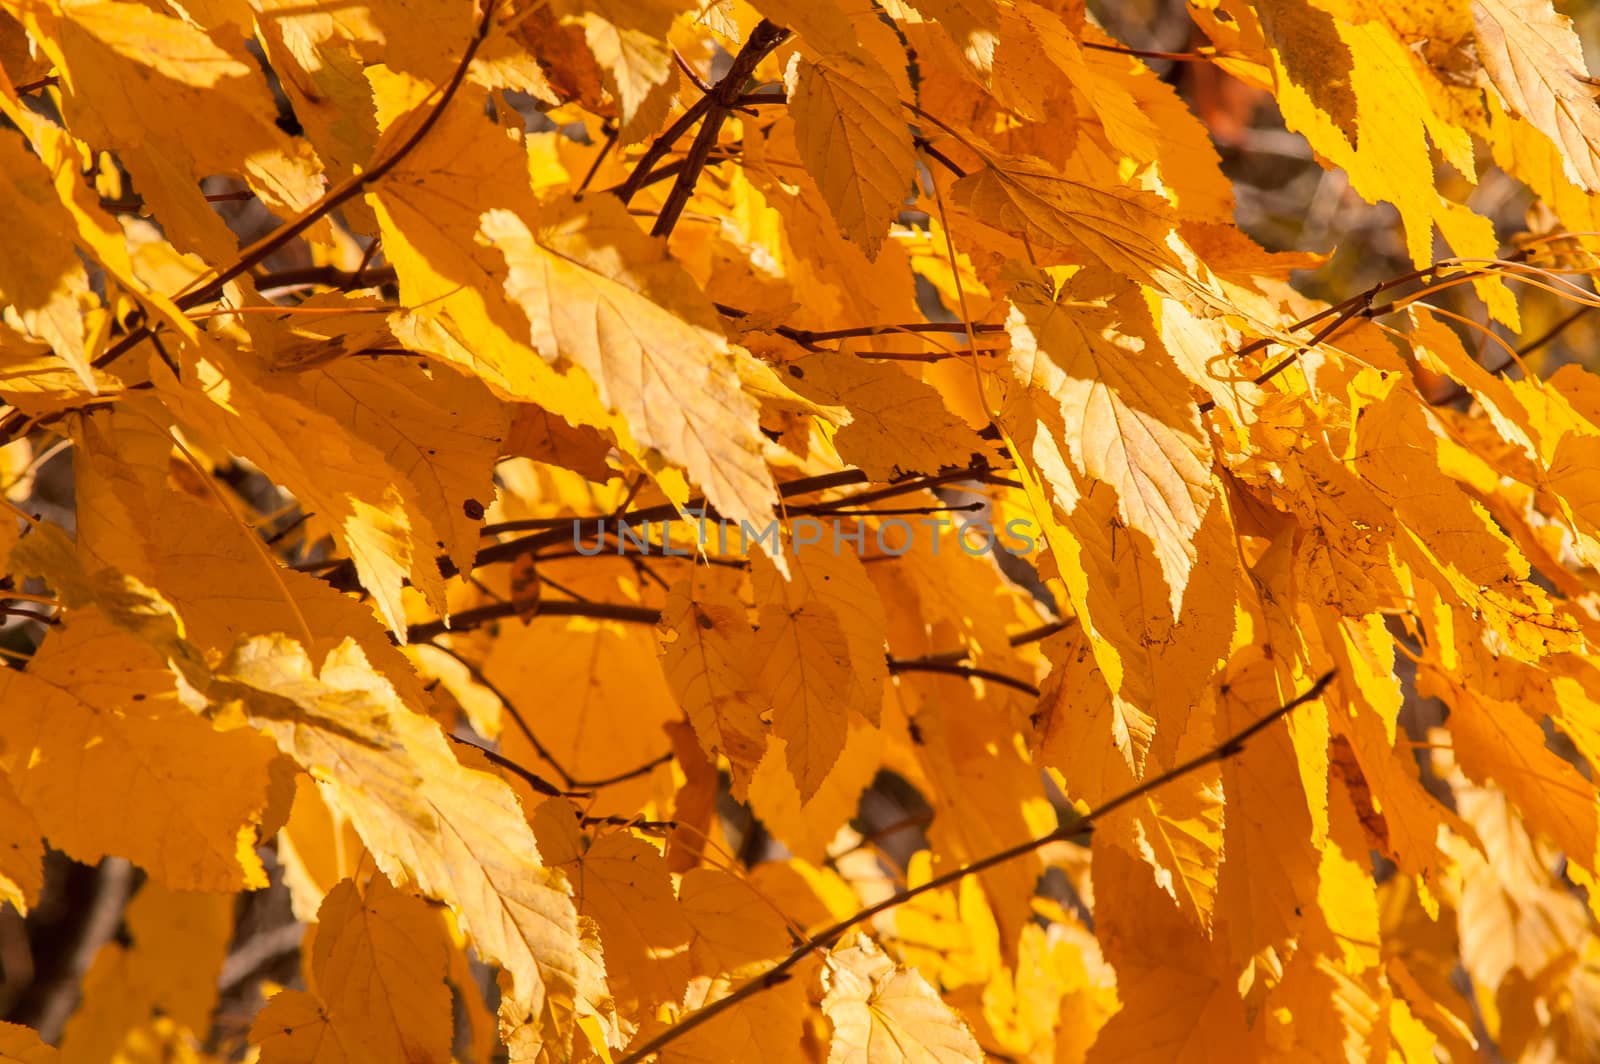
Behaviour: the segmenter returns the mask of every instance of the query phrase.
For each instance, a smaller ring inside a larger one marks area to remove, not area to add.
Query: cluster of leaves
[[[14,519],[0,523],[10,664],[0,677],[0,898],[24,912],[40,902],[44,843],[81,862],[126,858],[146,876],[58,1041],[65,1060],[820,1060],[1469,1060],[1488,1042],[1508,1060],[1600,1058],[1597,806],[1590,775],[1600,759],[1600,383],[1572,365],[1541,380],[1515,343],[1531,291],[1593,306],[1583,232],[1600,229],[1600,115],[1572,28],[1543,0],[1191,0],[1210,46],[1192,56],[1272,94],[1289,126],[1362,197],[1396,208],[1416,270],[1329,305],[1288,283],[1312,256],[1267,253],[1240,232],[1210,138],[1177,95],[1071,0],[367,0],[351,3],[0,0],[1,449]],[[248,1033],[213,1022],[237,896],[282,881],[306,923],[300,989],[269,985]],[[1564,225],[1502,244],[1463,196],[1492,167],[1525,184]],[[70,448],[73,503],[56,522],[35,512],[34,478]],[[1032,528],[1037,551],[972,552],[973,513],[993,528]],[[708,517],[786,531],[750,551],[702,530]],[[54,1060],[33,1030],[5,1025],[0,1059]],[[829,549],[799,550],[799,518],[861,530]],[[654,549],[620,552],[614,519],[651,523]],[[1427,696],[1447,710],[1442,726],[1409,730],[1401,710]],[[900,816],[869,823],[861,795],[901,796]],[[908,541],[883,537],[893,516],[925,517]],[[1482,321],[1439,305],[1469,291]]]

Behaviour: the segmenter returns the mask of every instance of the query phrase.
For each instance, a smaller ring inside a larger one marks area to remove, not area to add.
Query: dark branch
[[[1000,672],[959,662],[919,659],[889,659],[889,671],[895,674],[917,672],[946,674],[966,678],[976,678],[1010,688],[1035,697],[1039,697],[1040,691],[1035,685]]]
[[[724,77],[716,85],[712,93],[702,98],[708,104],[698,133],[686,156],[684,168],[679,173],[651,230],[653,236],[668,237],[690,198],[729,113],[738,107],[745,85],[763,59],[789,37],[789,31],[764,19],[752,31]]]

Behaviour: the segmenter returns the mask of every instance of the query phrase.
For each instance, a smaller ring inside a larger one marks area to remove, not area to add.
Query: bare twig
[[[652,236],[663,237],[670,235],[691,195],[729,113],[737,107],[746,83],[762,60],[789,37],[789,31],[764,19],[752,31],[725,75],[702,101],[708,101],[700,129],[686,156],[685,166],[678,175],[651,230]],[[632,193],[624,186],[624,201]]]
[[[888,661],[889,671],[894,674],[918,672],[946,674],[970,679],[975,678],[1013,689],[1037,698],[1041,692],[1035,685],[1000,672],[957,661],[929,660],[925,659],[892,659]]]

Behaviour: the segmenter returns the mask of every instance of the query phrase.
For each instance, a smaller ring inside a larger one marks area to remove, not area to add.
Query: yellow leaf
[[[828,1057],[830,1064],[947,1064],[958,1061],[982,1062],[984,1055],[967,1026],[916,970],[897,966],[870,940],[858,935],[853,945],[833,948],[827,956],[823,977],[825,993],[821,1008],[834,1027]]]
[[[610,978],[609,984],[620,999],[641,1005],[678,1000],[687,982],[690,927],[680,911],[666,863],[657,849],[625,830],[609,832],[587,842],[580,837],[580,809],[563,799],[552,799],[541,804],[534,813],[534,827],[549,865],[562,870],[570,881],[579,913],[597,922]]]
[[[695,868],[684,874],[679,887],[679,901],[683,916],[692,929],[690,958],[698,975],[727,974],[738,975],[761,962],[782,957],[792,946],[786,923],[761,893],[751,884],[727,872],[710,868]]]
[[[251,1040],[260,1046],[262,1064],[307,1064],[347,1058],[397,1060],[426,1064],[451,1061],[451,999],[444,981],[448,947],[436,912],[423,901],[397,891],[384,877],[374,877],[363,890],[346,878],[330,891],[318,911],[308,968],[308,992],[284,991],[271,999],[252,1023]]]
[[[1082,48],[1058,15],[1037,4],[1025,2],[1014,7],[1002,29],[1002,39],[1005,43],[998,56],[999,64],[1005,65],[1009,48],[1013,43],[1039,48],[1058,78],[1064,76],[1076,92],[1081,108],[1099,120],[1106,140],[1117,150],[1139,163],[1151,161],[1158,155],[1159,131],[1125,84],[1126,79],[1089,65]],[[1038,118],[1048,121],[1056,117],[1045,111]]]
[[[524,456],[542,462],[556,464],[572,470],[597,483],[603,483],[614,474],[606,461],[611,444],[591,426],[576,427],[542,407],[529,403],[520,403],[515,405],[504,446],[505,453]]]
[[[295,494],[302,506],[333,525],[391,631],[403,641],[407,625],[400,590],[407,579],[438,608],[444,607],[443,581],[435,559],[439,538],[409,483],[394,471],[384,454],[335,418],[290,395],[275,391],[242,360],[228,357],[218,348],[212,348],[188,370],[206,384],[198,390],[165,373],[157,377],[162,401],[178,420],[234,453],[247,457]]]
[[[143,7],[113,2],[94,2],[55,8],[29,2],[23,16],[63,75],[66,115],[76,135],[99,147],[115,149],[135,176],[141,192],[181,241],[213,258],[230,257],[236,241],[201,196],[198,180],[215,173],[240,173],[269,204],[293,212],[310,205],[323,190],[320,169],[306,145],[287,138],[274,124],[276,107],[243,48],[229,49],[187,21]],[[195,122],[204,122],[208,134],[193,136]]]
[[[951,887],[926,893],[893,910],[893,936],[880,930],[903,963],[918,969],[946,991],[989,984],[1001,967],[998,928],[976,879],[970,877]],[[932,878],[931,851],[923,850],[914,854],[907,866],[905,881],[908,888],[917,888]]]
[[[1473,0],[1471,7],[1480,58],[1488,78],[1512,113],[1526,118],[1560,148],[1567,177],[1591,193],[1600,192],[1600,109],[1594,98],[1580,40],[1569,18],[1555,10],[1549,0]]]
[[[1600,811],[1594,789],[1575,768],[1548,748],[1540,725],[1519,705],[1477,695],[1430,668],[1427,687],[1443,693],[1451,707],[1450,725],[1453,747],[1463,771],[1478,784],[1495,784],[1515,805],[1529,829],[1547,836],[1575,863],[1590,870],[1596,866],[1596,844],[1600,839]]]
[[[1196,558],[1194,539],[1210,504],[1210,446],[1202,435],[1186,380],[1155,342],[1153,329],[1129,290],[1102,275],[1079,274],[1056,294],[1032,283],[1019,289],[1006,327],[1012,338],[1011,362],[1020,378],[1058,402],[1063,423],[1072,428],[1065,441],[1078,471],[1115,489],[1122,522],[1151,539],[1169,590],[1171,613],[1177,618]]]
[[[637,141],[649,132],[643,119],[647,116],[658,122],[665,110],[675,71],[667,38],[674,16],[691,6],[678,0],[604,0],[580,5],[564,0],[552,6],[565,20],[581,24],[588,45],[605,76],[606,86],[618,100],[625,142]]]
[[[851,716],[877,722],[887,668],[884,660],[882,606],[857,556],[822,535],[822,542],[808,546],[792,542],[791,577],[786,580],[769,562],[756,562],[755,599],[760,612],[756,649],[760,662],[757,687],[771,701],[773,734],[786,744],[787,761],[804,802],[817,792],[844,746]]]
[[[951,192],[951,203],[991,227],[1025,237],[1043,247],[1072,254],[1136,282],[1162,285],[1160,280],[1185,272],[1176,254],[1165,241],[1173,226],[1169,206],[1153,194],[1124,188],[1102,189],[1061,174],[1040,159],[1023,157],[1001,159],[957,181]]]
[[[1476,984],[1489,990],[1503,986],[1508,973],[1515,969],[1530,980],[1538,978],[1552,968],[1563,964],[1588,921],[1582,904],[1552,872],[1553,857],[1541,851],[1517,817],[1505,794],[1494,787],[1456,787],[1461,814],[1482,844],[1481,856],[1460,840],[1455,840],[1462,884],[1458,915],[1461,958]]]
[[[0,774],[0,904],[11,904],[21,915],[27,915],[30,907],[36,903],[43,883],[43,847],[39,828],[27,809],[18,799],[8,779]]]
[[[892,721],[886,710],[885,726],[910,735],[910,756],[900,755],[890,765],[913,781],[928,798],[935,814],[928,830],[930,844],[942,859],[935,872],[945,872],[944,862],[974,861],[991,852],[1040,836],[1057,825],[1057,817],[1044,793],[1042,775],[1015,743],[1008,721],[1023,707],[999,702],[994,692],[980,699],[968,681],[958,677],[916,672],[899,675],[895,688],[904,704],[905,718]],[[979,877],[998,928],[1000,944],[1009,964],[1022,926],[1032,919],[1030,901],[1041,870],[1040,858],[1031,854],[984,871]]]
[[[479,544],[480,513],[494,497],[491,473],[508,428],[505,408],[482,383],[450,368],[432,369],[411,359],[348,357],[298,373],[272,373],[265,382],[269,388],[291,396],[352,429],[355,435],[373,445],[416,490],[417,507],[445,538],[443,547],[461,571],[469,571]]]
[[[651,629],[641,625],[536,616],[527,623],[506,624],[483,664],[484,674],[512,700],[501,714],[502,751],[521,765],[552,779],[560,777],[538,751],[540,746],[577,780],[584,781],[625,777],[600,791],[590,811],[599,815],[635,815],[651,791],[647,767],[671,750],[663,725],[682,716],[666,680]]]
[[[728,345],[709,302],[690,276],[667,254],[665,242],[644,234],[614,197],[548,203],[527,220],[500,209],[484,214],[480,232],[504,255],[509,271],[504,290],[529,316],[533,346],[549,361],[564,360],[583,369],[596,384],[602,403],[625,418],[636,442],[684,466],[717,511],[730,520],[766,521],[776,496],[764,461],[755,402],[738,387],[737,361],[750,355]]]
[[[69,1062],[114,1060],[138,1031],[163,1016],[194,1039],[207,1033],[218,998],[218,980],[235,929],[234,898],[225,894],[191,894],[167,890],[148,880],[125,910],[125,925],[131,944],[107,943],[95,956],[83,980],[83,999],[66,1025],[61,1040],[63,1055]]]
[[[1416,266],[1432,262],[1435,225],[1458,257],[1494,258],[1499,248],[1490,220],[1439,194],[1428,140],[1440,144],[1447,155],[1470,172],[1471,134],[1435,113],[1405,44],[1384,24],[1362,20],[1337,0],[1324,6],[1274,1],[1261,7],[1276,83],[1276,96],[1289,129],[1305,135],[1318,155],[1347,172],[1353,189],[1370,201],[1387,200],[1396,206],[1404,224],[1407,250]],[[1474,281],[1475,290],[1491,307],[1496,318],[1514,326],[1517,320],[1516,302],[1502,282],[1492,277]]]
[[[79,549],[88,558],[118,567],[162,589],[184,620],[186,637],[200,648],[226,652],[241,637],[282,632],[310,641],[310,653],[326,655],[348,638],[355,638],[371,662],[408,698],[420,698],[420,681],[366,605],[335,591],[322,581],[279,565],[259,544],[245,522],[223,510],[214,498],[201,499],[171,490],[167,476],[173,438],[159,428],[159,408],[130,399],[115,410],[74,421]]]
[[[858,720],[847,725],[840,748],[814,790],[806,797],[796,776],[783,739],[775,735],[770,738],[765,756],[749,781],[747,799],[765,826],[798,858],[820,862],[840,829],[857,811],[862,793],[872,782],[882,761],[881,733]]]
[[[913,6],[924,15],[937,20],[950,35],[969,62],[980,71],[987,72],[993,67],[1000,30],[1000,12],[993,0],[912,0]]]
[[[754,771],[766,747],[757,682],[757,637],[736,594],[737,584],[727,579],[720,567],[697,567],[669,589],[661,624],[673,634],[669,640],[664,633],[661,646],[665,675],[707,755],[728,757],[736,781]]]
[[[379,135],[372,88],[362,71],[361,44],[387,43],[381,27],[370,24],[371,9],[331,11],[307,8],[290,0],[262,0],[255,28],[266,55],[309,141],[315,146],[331,180],[349,175],[355,167],[368,165]],[[363,203],[346,204],[362,228],[372,226],[372,215]],[[395,62],[395,48],[385,52],[385,61]]]
[[[1096,898],[1095,931],[1117,973],[1117,994],[1122,1006],[1098,1033],[1089,1061],[1161,1064],[1172,1061],[1221,1062],[1239,1059],[1246,1023],[1236,973],[1218,959],[1198,929],[1188,925],[1143,869],[1120,848],[1095,841],[1093,871]]]
[[[60,1058],[56,1049],[42,1042],[37,1033],[30,1028],[6,1022],[0,1022],[0,1061],[4,1064],[52,1064]]]
[[[21,802],[32,812],[50,843],[80,861],[92,863],[109,854],[127,857],[171,889],[217,891],[265,885],[265,873],[254,850],[255,827],[267,803],[270,747],[246,732],[222,732],[180,704],[172,672],[156,654],[92,609],[74,613],[49,637],[26,671],[6,670],[0,677],[0,696],[11,708],[4,717],[0,759]]]
[[[1327,800],[1325,788],[1317,794],[1306,783],[1326,773],[1326,746],[1310,755],[1294,740],[1290,728],[1315,728],[1315,722],[1300,724],[1298,718],[1261,733],[1241,753],[1223,761],[1221,775],[1226,801],[1223,841],[1225,859],[1219,874],[1215,916],[1218,943],[1235,963],[1242,964],[1259,951],[1283,948],[1316,925],[1320,859],[1313,841],[1314,819]],[[1231,664],[1217,703],[1215,732],[1219,735],[1235,734],[1296,693],[1276,665],[1277,647],[1268,659],[1257,645],[1244,643],[1248,632],[1235,637],[1244,645]],[[1325,735],[1326,710],[1315,704],[1305,709],[1305,716],[1319,715]]]
[[[815,353],[788,363],[786,368],[797,391],[829,405],[847,407],[851,418],[833,438],[842,459],[864,470],[873,481],[886,480],[914,472],[934,474],[946,467],[956,468],[969,464],[975,456],[986,456],[990,449],[967,423],[948,410],[936,389],[891,364],[868,361],[872,353],[863,351],[860,357],[851,354]]]
[[[301,647],[286,638],[262,637],[242,643],[219,671],[213,697],[239,704],[249,719],[321,782],[326,797],[349,815],[385,875],[449,905],[483,956],[503,966],[513,982],[507,1001],[560,1038],[569,1038],[574,1001],[580,1010],[599,996],[598,973],[591,971],[579,948],[577,917],[561,877],[541,865],[534,837],[509,786],[497,778],[462,766],[435,723],[399,703],[388,683],[372,671],[352,642],[329,654],[319,675]]]
[[[661,1059],[672,1064],[719,1064],[730,1059],[770,1061],[776,1064],[808,1064],[816,1059],[806,1051],[813,1033],[806,1021],[814,1014],[801,973],[740,1005],[663,1047]],[[684,1000],[687,1008],[700,1008],[727,994],[728,980],[702,977],[692,982]]]
[[[886,74],[863,57],[826,54],[813,62],[797,54],[786,72],[785,80],[799,153],[843,233],[862,247],[869,258],[876,258],[890,221],[907,198],[916,166],[916,156],[893,83]]]
[[[91,392],[96,390],[94,378],[86,357],[83,314],[92,303],[87,274],[65,232],[71,229],[70,219],[58,201],[49,175],[36,157],[29,154],[14,136],[0,136],[0,170],[6,177],[0,184],[0,211],[15,221],[4,254],[0,254],[0,303],[9,303],[17,310],[24,328],[33,336],[46,342]]]

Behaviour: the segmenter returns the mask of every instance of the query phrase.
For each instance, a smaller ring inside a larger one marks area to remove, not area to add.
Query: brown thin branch
[[[938,162],[958,178],[967,176],[966,171],[931,143],[927,138],[919,136],[914,139],[914,145],[931,158]]]
[[[964,347],[955,349],[921,352],[869,350],[849,352],[855,357],[866,360],[894,361],[924,363],[935,363],[952,359],[999,356],[1005,354],[1005,348],[982,348]]]
[[[595,517],[576,518],[533,519],[505,522],[483,528],[484,535],[527,530],[541,530],[537,535],[496,544],[479,551],[474,567],[510,559],[540,548],[569,541],[573,520],[599,520]],[[779,483],[776,488],[781,499],[870,482],[860,469],[848,469]],[[682,516],[677,506],[669,503],[642,508],[621,516],[622,520],[635,523],[648,521],[675,520]],[[705,514],[707,520],[717,519],[717,515],[704,498],[697,496],[684,505],[682,513]],[[941,481],[915,477],[897,483],[891,494],[903,493]],[[983,470],[970,466],[954,479],[969,479]],[[854,504],[870,500],[864,494],[848,500]],[[455,575],[452,567],[444,571],[446,576]]]
[[[635,1064],[753,996],[788,979],[790,971],[815,950],[833,946],[845,932],[887,910],[1057,842],[1066,841],[1085,832],[1109,814],[1198,769],[1238,754],[1249,740],[1297,708],[1319,697],[1336,674],[1331,670],[1320,677],[1312,687],[1209,750],[1126,791],[1089,812],[1065,822],[1046,835],[1020,843],[933,878],[916,887],[902,890],[812,935],[766,972],[749,980],[723,998],[693,1013],[619,1059],[615,1064]]]
[[[441,635],[466,631],[527,612],[527,607],[511,602],[498,602],[458,612],[450,617],[448,624],[442,619],[415,624],[408,627],[408,643],[429,642]],[[584,617],[622,622],[652,625],[660,621],[660,611],[654,608],[624,604],[597,602],[570,602],[559,600],[540,600],[532,617]],[[540,749],[540,755],[550,761],[546,752]],[[568,780],[569,785],[575,785],[575,781]]]
[[[802,344],[809,344],[842,339],[910,333],[965,334],[970,330],[964,322],[915,322],[889,325],[869,325],[827,330],[808,330],[780,328],[780,333]],[[1003,323],[975,323],[970,329],[978,334],[1006,332]],[[868,357],[872,357],[871,353],[864,353]]]
[[[581,817],[581,823],[585,826],[607,825],[624,827],[648,833],[662,833],[676,830],[680,825],[676,820],[649,820],[617,815],[599,816],[586,815]]]
[[[575,197],[580,197],[590,186],[607,156],[617,144],[619,132],[617,128],[608,122],[605,128],[605,143],[597,153],[584,177],[576,190]]]
[[[787,507],[785,511],[788,516],[845,516],[864,517],[930,515],[938,513],[968,513],[979,512],[988,506],[987,501],[977,501],[967,504],[951,505],[945,504],[914,507],[844,509],[853,503],[853,499],[846,498],[812,505]]]
[[[496,766],[512,773],[528,784],[535,792],[551,797],[569,797],[587,798],[592,796],[589,792],[565,790],[553,784],[509,758],[484,746],[458,736],[446,734],[448,739],[459,745],[472,748]]]
[[[605,537],[605,522],[620,519],[601,516],[525,519],[485,527],[483,535],[530,529],[534,534],[482,548],[474,560],[474,568],[509,560],[553,546]],[[909,478],[886,487],[833,501],[833,505],[857,506],[947,483],[979,478],[987,468],[974,466],[938,474]],[[621,521],[636,526],[643,523],[686,520],[685,513],[710,521],[721,519],[703,498],[690,500],[682,512],[671,504],[662,504],[637,510],[620,517]],[[779,496],[807,493],[838,485],[864,482],[867,478],[858,470],[846,470],[779,486]],[[437,560],[441,571],[448,577],[458,573],[449,559],[442,556]],[[595,533],[584,535],[582,524],[595,522]],[[828,512],[822,503],[817,505],[818,512]]]
[[[737,102],[740,107],[749,107],[765,105],[784,105],[788,103],[787,94],[781,89],[767,89],[743,94],[738,98]]]
[[[669,762],[674,758],[673,752],[669,751],[633,769],[618,773],[614,775],[595,780],[578,781],[579,785],[587,788],[598,789],[609,786],[648,774],[656,768]]]
[[[1042,640],[1072,626],[1074,622],[1070,619],[1050,622],[1015,634],[1009,637],[1009,646],[1017,647]]]
[[[1490,374],[1497,375],[1516,365],[1517,361],[1537,351],[1555,340],[1587,313],[1596,308],[1590,304],[1583,304],[1561,319],[1537,337],[1516,348],[1517,359],[1507,358],[1495,367],[1484,367]],[[1454,402],[1469,393],[1467,387],[1457,381],[1452,381],[1452,389],[1441,396],[1428,400],[1431,406],[1442,406]]]
[[[333,266],[326,265],[291,269],[256,275],[254,281],[258,291],[312,285],[346,291],[378,287],[396,281],[396,272],[393,266],[369,267],[352,271],[342,270]]]
[[[1140,49],[1085,40],[1080,42],[1080,46],[1087,49],[1148,59],[1177,62],[1214,62],[1223,57],[1214,52],[1169,52],[1156,50]]]
[[[536,736],[524,716],[505,692],[492,682],[479,667],[451,647],[431,641],[427,644],[454,659],[466,669],[473,680],[493,694],[539,756],[555,770],[567,789],[559,789],[513,761],[474,743],[452,736],[453,741],[472,746],[487,757],[491,762],[516,774],[525,780],[537,791],[552,796],[591,798],[591,792],[647,773],[673,757],[670,752],[633,769],[603,778],[592,780],[579,779],[570,774]],[[560,611],[547,609],[554,606],[594,606],[597,610],[596,616],[606,611],[608,604],[564,603],[540,603],[541,613],[555,613]],[[513,603],[494,603],[488,609],[517,611]],[[660,611],[651,611],[658,621]]]
[[[377,236],[373,237],[364,250],[361,258],[354,272],[356,280],[360,281],[364,278],[369,267],[382,245],[382,236],[381,231]]]
[[[1302,354],[1312,349],[1353,320],[1372,316],[1372,299],[1383,289],[1381,284],[1368,289],[1359,296],[1341,303],[1333,319],[1305,342],[1269,368],[1250,380],[1253,385],[1265,384],[1296,363]],[[1242,347],[1235,357],[1263,348],[1275,341],[1259,340]],[[1317,321],[1335,312],[1333,307],[1294,326],[1299,329],[1305,323]],[[1197,404],[1198,410],[1204,414],[1215,408],[1215,400],[1206,400]]]
[[[920,672],[952,675],[968,679],[977,678],[1036,697],[1040,694],[1039,689],[1031,683],[1010,676],[1001,672],[964,663],[923,659],[889,659],[888,664],[891,674]]]
[[[179,305],[185,307],[214,299],[226,283],[252,269],[336,208],[363,193],[369,186],[385,177],[421,143],[437,124],[464,82],[472,60],[488,36],[493,23],[495,0],[484,0],[483,11],[459,62],[442,91],[437,105],[433,107],[414,131],[390,154],[370,168],[347,179],[304,214],[253,244],[237,260],[204,286],[178,299]]]
[[[665,238],[671,233],[690,198],[728,115],[735,108],[747,82],[763,59],[789,37],[789,31],[763,19],[752,31],[724,77],[716,85],[712,93],[701,98],[708,103],[699,131],[686,156],[684,168],[678,175],[651,230],[653,236]]]
[[[58,623],[55,616],[42,613],[27,608],[4,605],[0,605],[0,616],[10,617],[37,622],[44,624],[51,625]]]
[[[677,49],[673,47],[672,52],[673,58],[679,69],[703,95],[710,94],[714,88],[692,68],[687,61]]]
[[[432,636],[420,637],[412,635],[412,642],[424,642],[455,660],[465,668],[472,680],[492,693],[539,756],[550,765],[568,788],[575,787],[573,778],[537,737],[515,703],[472,662],[451,647],[432,641]],[[494,607],[507,607],[511,603],[495,603]],[[441,627],[434,635],[441,634],[445,630]]]

